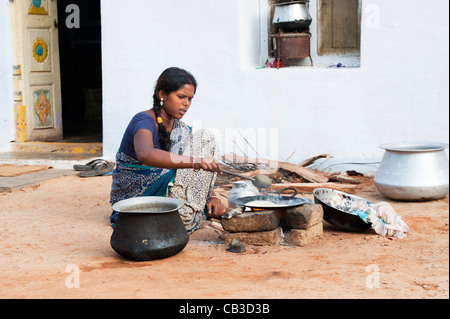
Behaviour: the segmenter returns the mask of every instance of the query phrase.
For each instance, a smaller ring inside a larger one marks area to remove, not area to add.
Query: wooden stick
[[[262,165],[267,166],[270,168],[276,168],[278,167],[277,163],[279,163],[276,161],[264,159],[259,158],[259,159],[252,158],[245,156],[238,155],[234,153],[230,154],[226,154],[222,157],[224,161],[227,161],[235,163],[243,164],[247,164]]]
[[[297,174],[304,179],[313,183],[325,183],[329,181],[328,177],[318,172],[315,172],[304,167],[293,164],[281,162],[279,162],[279,167],[283,169]]]
[[[324,158],[328,159],[329,158],[333,158],[334,156],[330,154],[320,154],[322,155],[318,155],[305,160],[297,165],[304,167],[308,166],[314,163],[316,160]]]
[[[291,154],[284,162],[288,162],[291,157],[296,153],[295,149]]]
[[[273,178],[277,175],[278,171],[277,169],[258,169],[253,171],[241,173],[243,175],[249,177],[253,177],[259,175],[265,175],[271,178]]]
[[[347,183],[352,184],[359,184],[362,182],[361,180],[349,177],[342,176],[338,175],[332,175],[334,176],[330,176],[329,180],[332,181]]]

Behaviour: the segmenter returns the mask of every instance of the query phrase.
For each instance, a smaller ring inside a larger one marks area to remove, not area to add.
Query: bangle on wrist
[[[192,169],[193,167],[194,172],[196,172],[200,170],[200,169],[201,168],[197,169],[195,167],[196,162],[200,159],[200,164],[201,162],[201,158],[193,158]]]

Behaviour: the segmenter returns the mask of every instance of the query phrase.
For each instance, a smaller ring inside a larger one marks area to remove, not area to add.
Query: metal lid
[[[153,214],[151,213],[157,214],[173,212],[178,210],[184,206],[184,202],[179,199],[167,197],[149,196],[144,196],[142,197],[138,197],[126,199],[118,202],[113,205],[112,208],[115,212],[122,213],[130,213]]]
[[[380,148],[390,151],[407,152],[421,152],[440,151],[446,149],[449,145],[445,143],[435,142],[402,142],[400,143],[392,143],[384,144],[380,145]]]
[[[306,3],[311,1],[309,0],[302,0],[298,1],[294,1],[288,2],[278,3],[272,4],[272,6],[276,6],[287,5],[291,4]]]

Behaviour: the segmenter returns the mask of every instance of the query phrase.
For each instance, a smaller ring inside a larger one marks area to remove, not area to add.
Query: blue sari
[[[175,177],[176,173],[176,169],[169,169],[157,168],[144,165],[137,160],[127,155],[119,149],[116,155],[116,166],[112,176],[113,178],[110,197],[110,203],[112,204],[125,199],[143,196],[166,196],[168,192],[168,187]],[[171,135],[171,145],[170,153],[181,154],[191,135],[191,131],[189,127],[181,121],[175,120]],[[110,218],[113,227],[117,219],[117,213],[113,212]]]

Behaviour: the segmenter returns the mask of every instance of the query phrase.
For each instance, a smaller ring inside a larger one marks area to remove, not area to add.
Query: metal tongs
[[[268,177],[264,175],[258,175],[253,178],[236,173],[223,169],[222,168],[222,172],[232,175],[240,177],[246,179],[251,180],[253,184],[254,185],[259,188],[269,188],[272,184],[272,180]]]

